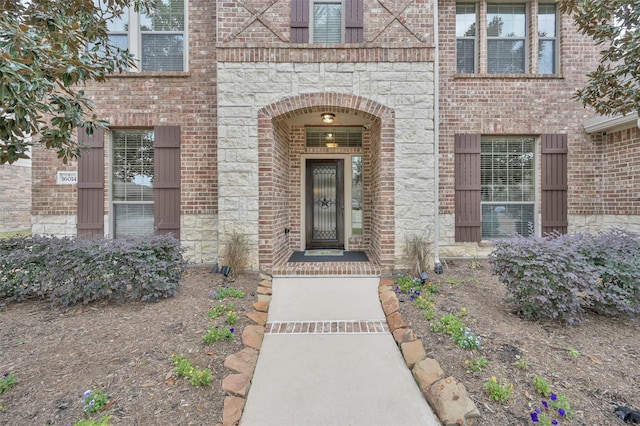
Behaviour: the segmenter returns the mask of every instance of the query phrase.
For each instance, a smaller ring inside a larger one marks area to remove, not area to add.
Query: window
[[[525,4],[500,4],[487,4],[487,72],[492,73],[526,73],[526,23]]]
[[[533,137],[481,137],[481,199],[482,239],[502,238],[517,234],[525,236],[533,234],[535,210],[535,176],[534,151],[535,141]]]
[[[363,235],[363,160],[362,156],[352,156],[352,167],[351,196],[352,197],[351,206],[351,231],[352,235]]]
[[[355,148],[362,147],[362,127],[308,127],[306,130],[306,147],[311,148]]]
[[[539,57],[538,61],[540,74],[556,74],[556,35],[557,31],[556,14],[556,4],[540,4],[538,7],[538,44],[539,42],[538,53]]]
[[[364,0],[291,0],[291,8],[290,39],[292,43],[362,43],[364,39]]]
[[[108,25],[110,40],[119,47],[128,49],[138,60],[138,70],[145,71],[183,71],[185,67],[185,19],[184,0],[157,0],[154,8],[147,13],[134,11],[131,6],[120,19],[110,21]]]
[[[117,130],[113,132],[112,153],[112,171],[111,175],[113,212],[113,231],[114,238],[121,238],[136,235],[148,235],[154,233],[154,145],[154,132],[149,130]]]
[[[558,25],[557,8],[555,3],[539,3],[535,0],[531,3],[519,2],[508,3],[504,2],[486,3],[482,0],[478,3],[456,3],[456,72],[462,74],[480,73],[499,74],[523,74],[533,72],[550,75],[558,73]],[[530,9],[537,10],[537,19],[530,19],[529,13]],[[537,59],[537,65],[528,63],[531,58]],[[486,14],[480,13],[479,10],[486,10]],[[483,51],[479,52],[480,45]]]
[[[476,9],[476,4],[456,4],[456,25],[457,65],[457,73],[474,73],[476,68],[476,54],[475,54],[477,42]]]
[[[313,21],[312,32],[312,43],[341,43],[343,38],[342,36],[343,20],[343,6],[341,1],[311,1]]]

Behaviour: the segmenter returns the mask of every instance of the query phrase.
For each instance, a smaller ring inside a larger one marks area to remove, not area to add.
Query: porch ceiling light
[[[331,124],[334,122],[335,118],[335,114],[331,113],[323,113],[322,115],[321,113],[322,122],[325,124]]]

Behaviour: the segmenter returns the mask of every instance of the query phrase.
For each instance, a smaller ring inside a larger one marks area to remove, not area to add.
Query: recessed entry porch
[[[260,269],[276,275],[378,275],[393,266],[394,250],[394,209],[393,186],[394,179],[393,114],[389,109],[375,102],[351,95],[321,93],[288,98],[259,111],[259,230],[260,240],[259,255]],[[291,257],[296,251],[302,253],[308,250],[337,250],[348,253],[344,260],[323,259],[321,255],[296,260]],[[354,261],[348,254],[355,251],[366,253],[367,261]]]

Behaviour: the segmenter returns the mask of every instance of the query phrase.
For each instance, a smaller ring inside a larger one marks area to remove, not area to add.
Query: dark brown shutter
[[[542,236],[555,230],[561,233],[568,233],[568,191],[567,164],[568,146],[566,134],[547,134],[541,136],[542,162],[541,160],[542,185],[541,189],[542,193],[541,207],[542,213]]]
[[[180,126],[159,126],[154,128],[154,211],[155,221],[154,226],[157,234],[172,234],[175,238],[180,239],[180,209],[181,205],[180,192],[180,171],[181,166],[180,155]]]
[[[87,135],[85,128],[78,128],[78,139],[81,144],[88,146],[89,150],[83,150],[78,160],[78,179],[77,188],[78,192],[77,207],[77,237],[81,239],[104,238],[104,133],[103,129],[95,129],[92,135]]]
[[[481,238],[481,174],[480,170],[481,162],[480,158],[481,150],[481,136],[473,134],[460,134],[455,136],[455,242],[479,242]]]
[[[364,30],[364,11],[363,0],[346,0],[345,5],[345,43],[362,43],[364,39],[363,28]]]
[[[309,0],[291,0],[291,32],[290,39],[291,43],[309,43]]]

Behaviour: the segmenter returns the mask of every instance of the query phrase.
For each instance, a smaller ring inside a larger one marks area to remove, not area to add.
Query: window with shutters
[[[112,141],[111,193],[113,217],[113,238],[121,238],[136,235],[149,235],[154,233],[154,132],[150,130],[113,130]]]
[[[456,56],[458,73],[472,73],[485,72],[478,67],[480,54],[478,46],[484,46],[486,58],[486,72],[492,74],[523,74],[536,72],[540,74],[557,74],[558,70],[558,21],[556,4],[533,1],[529,3],[519,2],[500,2],[456,3]],[[531,70],[529,58],[534,55],[538,58],[538,67],[536,71]],[[531,20],[531,10],[537,10],[537,19]],[[479,8],[485,8],[486,14],[479,13]],[[534,33],[529,34],[530,28]]]
[[[343,40],[344,17],[342,1],[313,0],[310,2],[311,8],[312,24],[310,30],[310,36],[313,43],[341,43]]]
[[[364,0],[291,0],[291,30],[290,39],[292,43],[363,43],[364,39]]]
[[[535,137],[482,137],[480,158],[482,238],[487,240],[506,237],[516,234],[527,236],[534,234],[535,203]]]
[[[113,44],[123,49],[128,49],[137,60],[135,68],[129,71],[185,71],[185,0],[157,0],[149,11],[135,11],[133,6],[129,7],[119,19],[113,19],[108,22],[109,37]]]

